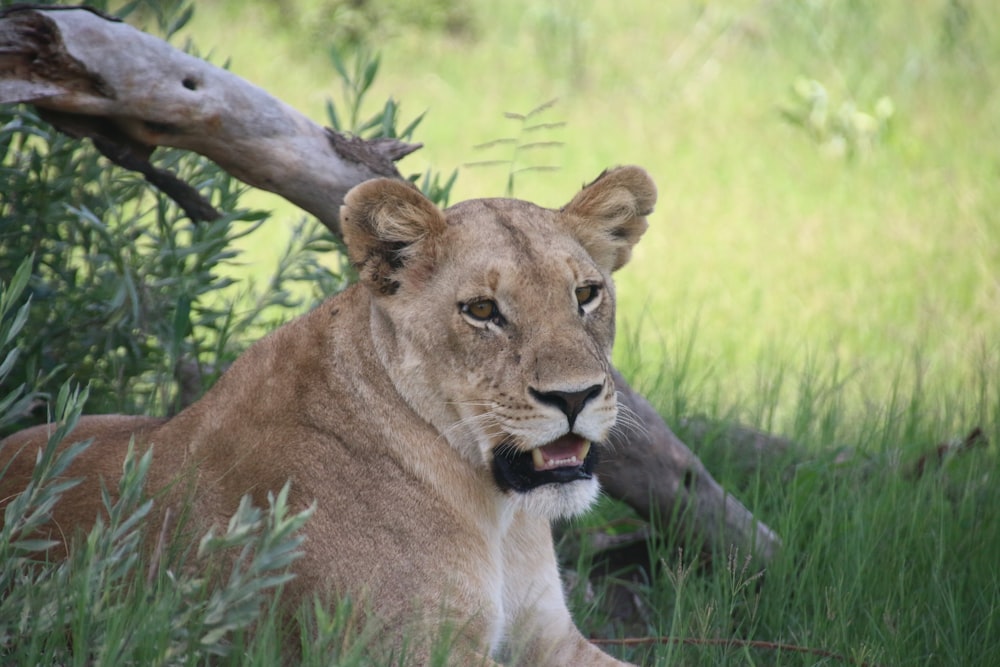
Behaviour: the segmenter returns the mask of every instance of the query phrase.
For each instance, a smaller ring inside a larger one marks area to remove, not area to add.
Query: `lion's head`
[[[498,488],[530,512],[553,518],[579,513],[595,499],[599,487],[593,473],[597,443],[605,441],[617,418],[617,400],[609,368],[614,331],[615,295],[610,274],[628,261],[633,246],[645,230],[657,194],[654,184],[641,168],[625,167],[605,172],[561,209],[552,210],[514,199],[483,199],[464,202],[441,211],[407,183],[376,179],[350,191],[340,215],[351,259],[373,295],[372,328],[377,353],[403,399],[471,463],[490,469]]]

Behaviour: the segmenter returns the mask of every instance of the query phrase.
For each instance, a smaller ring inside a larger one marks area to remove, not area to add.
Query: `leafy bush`
[[[94,148],[72,140],[44,125],[30,108],[0,108],[0,173],[7,184],[0,197],[0,275],[9,275],[24,256],[33,258],[28,288],[34,305],[28,315],[19,358],[11,378],[21,379],[49,394],[71,377],[90,386],[90,411],[162,412],[177,408],[175,368],[188,361],[203,369],[221,369],[239,350],[239,337],[259,325],[269,306],[293,307],[288,282],[316,278],[325,291],[341,287],[341,277],[322,269],[316,255],[334,249],[334,241],[316,223],[302,223],[272,282],[261,295],[233,289],[228,277],[238,253],[233,244],[268,220],[266,214],[239,208],[238,199],[244,188],[206,159],[174,151],[162,151],[158,163],[169,166],[188,182],[197,183],[224,216],[212,222],[191,223],[175,204],[136,175],[109,167]],[[199,372],[204,384],[211,381],[213,373]],[[235,306],[248,303],[253,305],[242,314]]]
[[[30,311],[16,368],[8,378],[22,380],[49,395],[70,377],[90,387],[90,412],[169,412],[179,407],[178,379],[194,380],[196,386],[188,392],[196,397],[238,353],[246,337],[271,318],[286,319],[299,305],[293,283],[314,284],[314,297],[341,289],[347,280],[343,272],[327,270],[318,258],[336,252],[338,243],[313,220],[300,222],[271,282],[259,292],[232,282],[238,251],[235,244],[268,221],[268,213],[241,208],[239,200],[246,188],[205,158],[176,150],[157,150],[155,162],[195,186],[224,215],[212,222],[191,222],[175,203],[136,174],[111,166],[92,145],[65,137],[44,123],[30,107],[0,107],[0,174],[6,185],[0,193],[0,276],[8,276],[25,256],[33,259],[28,289],[35,307]],[[18,426],[47,418],[43,410],[17,421]]]

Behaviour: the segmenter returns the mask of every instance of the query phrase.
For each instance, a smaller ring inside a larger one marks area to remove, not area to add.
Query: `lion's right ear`
[[[444,214],[411,184],[391,179],[374,179],[356,186],[348,192],[340,212],[341,225],[350,260],[359,272],[362,281],[378,294],[389,295],[395,293],[402,283],[418,284],[429,275],[433,260],[433,238],[445,231],[446,225]]]

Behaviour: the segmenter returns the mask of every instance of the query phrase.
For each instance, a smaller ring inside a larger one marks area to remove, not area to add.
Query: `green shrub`
[[[174,203],[135,174],[111,167],[92,146],[65,137],[41,122],[31,108],[0,108],[0,176],[7,185],[0,195],[0,275],[7,276],[24,257],[31,257],[31,274],[27,288],[34,305],[28,315],[20,354],[10,378],[25,382],[48,394],[71,378],[90,387],[90,412],[164,413],[176,409],[178,392],[174,369],[185,363],[197,364],[203,388],[239,352],[243,336],[261,324],[270,306],[295,307],[288,283],[300,280],[316,280],[326,291],[340,288],[341,277],[322,268],[316,257],[336,247],[328,233],[313,223],[301,223],[273,281],[261,293],[251,294],[247,288],[234,289],[232,275],[238,252],[234,244],[269,220],[266,213],[239,208],[239,198],[245,188],[204,158],[175,151],[159,151],[157,163],[197,186],[224,215],[212,222],[191,222]],[[48,417],[42,412],[18,421],[16,425]]]

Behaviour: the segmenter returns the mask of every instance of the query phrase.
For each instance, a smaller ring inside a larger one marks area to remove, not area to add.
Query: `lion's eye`
[[[476,320],[483,321],[498,320],[500,316],[499,310],[496,303],[492,300],[488,299],[482,299],[470,302],[461,304],[461,311],[465,314]]]
[[[599,293],[599,286],[595,285],[586,285],[575,288],[575,296],[579,306],[582,308],[591,303],[596,299]]]

